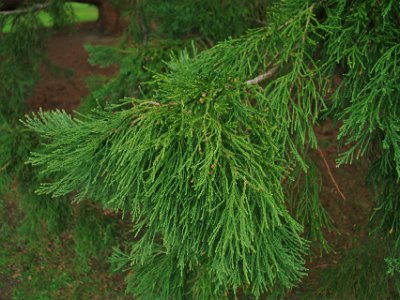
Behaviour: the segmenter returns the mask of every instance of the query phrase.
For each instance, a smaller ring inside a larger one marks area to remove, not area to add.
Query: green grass
[[[98,16],[98,12],[97,8],[93,5],[78,3],[71,3],[66,5],[71,5],[73,10],[76,17],[76,22],[88,22],[97,20]]]
[[[23,214],[19,207],[19,197],[17,193],[10,192],[6,197],[0,196],[0,299],[27,300],[100,299],[128,300],[130,298],[125,295],[123,282],[119,276],[111,274],[106,260],[91,260],[89,267],[83,271],[78,267],[74,249],[75,245],[68,232],[57,239],[51,238],[45,234],[37,239],[28,241],[22,238],[19,231]]]
[[[72,8],[75,18],[75,23],[85,22],[89,22],[97,20],[99,14],[97,8],[93,5],[80,3],[76,3],[67,3],[66,5]],[[40,22],[46,27],[52,27],[54,23],[52,17],[48,13],[44,12],[40,12],[38,15]],[[2,30],[5,33],[10,32],[11,28],[12,18],[9,18],[5,24]]]

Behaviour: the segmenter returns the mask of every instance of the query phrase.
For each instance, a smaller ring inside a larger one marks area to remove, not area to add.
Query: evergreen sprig
[[[211,271],[217,279],[214,289],[225,291],[230,287],[237,288],[244,282],[255,283],[254,290],[255,294],[279,284],[289,287],[297,281],[303,270],[301,255],[305,250],[305,243],[299,236],[300,227],[289,215],[284,206],[282,190],[280,184],[284,170],[280,165],[281,159],[276,153],[278,146],[273,144],[262,110],[252,106],[249,98],[246,104],[238,100],[242,97],[251,97],[249,93],[241,94],[235,89],[222,91],[218,103],[202,103],[195,101],[186,105],[170,104],[157,104],[147,101],[137,101],[130,110],[97,112],[86,119],[74,121],[63,112],[48,113],[28,120],[28,124],[44,137],[51,139],[52,143],[47,145],[46,154],[34,154],[29,162],[35,165],[45,165],[42,171],[53,178],[54,182],[43,185],[39,191],[59,195],[78,190],[81,197],[101,195],[104,206],[130,213],[133,219],[142,221],[136,226],[137,233],[145,229],[145,236],[140,240],[138,253],[150,255],[148,248],[161,233],[162,247],[179,262],[176,267],[182,272],[194,271],[205,255],[212,263]],[[287,270],[280,273],[272,270]]]
[[[304,255],[308,246],[300,236],[302,228],[288,213],[281,183],[295,165],[308,170],[303,155],[305,147],[317,145],[312,126],[324,104],[325,84],[310,51],[316,50],[314,40],[324,28],[315,17],[313,4],[303,3],[293,12],[293,6],[287,6],[288,18],[279,19],[262,29],[252,31],[242,38],[229,40],[191,58],[186,51],[167,64],[171,72],[155,76],[153,83],[155,93],[153,99],[133,99],[74,118],[61,111],[40,113],[26,119],[26,125],[43,138],[42,151],[33,153],[29,162],[41,167],[41,172],[53,180],[42,185],[38,192],[58,196],[77,191],[79,200],[88,197],[97,198],[105,207],[129,213],[136,224],[134,228],[140,239],[134,244],[126,262],[139,270],[131,285],[136,294],[145,297],[160,296],[164,298],[201,297],[208,298],[228,292],[235,294],[240,286],[258,298],[264,292],[280,292],[295,285],[304,274]],[[274,65],[278,72],[265,82],[265,87],[246,84],[247,80],[264,72]],[[156,276],[150,267],[154,262],[172,270],[164,276]],[[125,108],[129,102],[132,108]]]

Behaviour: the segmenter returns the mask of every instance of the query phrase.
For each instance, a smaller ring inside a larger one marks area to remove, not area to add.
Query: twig
[[[154,101],[147,101],[144,103],[153,105],[157,106],[161,106],[162,105],[158,102]]]
[[[138,104],[147,104],[155,106],[172,106],[176,105],[176,102],[172,102],[166,103],[164,104],[156,101],[151,100],[145,101],[144,101]]]
[[[12,10],[0,11],[0,15],[9,15],[27,13],[33,11],[40,10],[49,6],[49,3],[46,3],[42,4],[38,4],[30,6],[30,7],[18,9]]]
[[[257,84],[271,77],[275,74],[278,69],[278,66],[275,66],[268,71],[252,79],[246,81],[245,83],[248,84]]]
[[[303,44],[305,44],[307,30],[309,26],[310,20],[310,16],[308,16],[305,27],[305,31],[304,29],[302,40]],[[313,5],[311,8],[312,11],[313,7]]]
[[[278,66],[275,66],[263,74],[260,75],[254,78],[247,81],[246,80],[246,84],[258,84],[258,83],[267,79],[273,76],[278,69]],[[280,30],[287,26],[295,20],[298,16],[297,14],[297,16],[286,21],[285,23],[278,27],[278,30]],[[315,7],[315,3],[314,3],[308,7],[308,10],[312,11]],[[309,25],[310,17],[308,17],[306,23],[306,31]],[[305,33],[304,31],[303,40],[303,44],[305,41]]]
[[[141,7],[137,10],[136,15],[136,17],[140,27],[141,27],[142,32],[143,36],[143,42],[146,43],[148,42],[148,38],[149,34],[147,26],[145,21],[143,17],[144,15],[142,7]]]
[[[296,20],[299,16],[299,14],[297,14],[297,15],[289,19],[283,24],[278,27],[278,30],[280,30],[287,26]],[[306,10],[310,10],[311,11],[315,8],[316,4],[317,3],[314,3],[310,5]]]
[[[4,171],[10,164],[10,162],[5,163],[0,169],[0,172]]]
[[[337,191],[344,201],[346,198],[342,191],[341,191],[337,182],[334,177],[329,165],[325,157],[325,156],[320,148],[316,149],[323,160],[326,167],[329,175]]]
[[[313,269],[322,269],[334,266],[336,265],[332,263],[328,263],[326,264],[322,264],[314,266],[313,265]]]

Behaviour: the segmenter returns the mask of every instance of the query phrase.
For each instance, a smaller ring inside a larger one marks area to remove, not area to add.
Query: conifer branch
[[[266,72],[252,79],[246,81],[246,84],[257,84],[267,79],[272,77],[276,72],[278,70],[278,66],[274,66],[273,68]],[[293,22],[298,18],[298,14],[297,16],[288,20],[278,28],[281,30],[289,25]],[[309,26],[310,20],[310,16],[307,17],[304,33],[302,39],[303,44],[305,43],[306,33]],[[309,6],[307,10],[312,11],[315,7],[315,3],[314,3]],[[296,49],[297,47],[293,48]]]
[[[49,3],[45,3],[43,4],[39,4],[33,5],[29,7],[18,9],[12,10],[0,11],[0,15],[6,16],[7,15],[12,15],[28,13],[34,11],[40,10],[45,8],[49,6]]]
[[[272,77],[276,72],[278,70],[278,66],[275,66],[268,71],[252,79],[246,81],[246,84],[257,84],[267,79]],[[293,22],[296,18],[291,18],[278,28],[280,30],[284,28]],[[308,28],[310,20],[310,17],[308,17],[306,23],[305,30],[302,41],[304,44],[305,40],[305,34]],[[315,5],[315,3],[308,8],[311,12],[314,9]]]

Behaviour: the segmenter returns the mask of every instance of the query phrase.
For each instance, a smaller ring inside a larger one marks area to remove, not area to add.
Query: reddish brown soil
[[[41,79],[36,86],[32,96],[28,99],[28,103],[32,110],[36,111],[40,108],[47,109],[52,109],[61,108],[70,111],[75,110],[80,103],[80,99],[90,93],[84,81],[90,76],[95,75],[103,75],[110,76],[116,72],[116,68],[101,68],[88,64],[88,53],[84,50],[84,45],[89,43],[95,45],[109,45],[117,43],[117,37],[99,35],[97,32],[96,24],[90,23],[86,23],[78,26],[76,31],[56,33],[48,42],[47,49],[51,63],[55,65],[56,69],[43,66],[41,68]]]
[[[324,161],[318,153],[315,160],[322,173],[323,179],[323,184],[320,196],[325,208],[328,210],[338,231],[339,236],[336,236],[337,244],[335,250],[352,248],[352,239],[366,235],[366,227],[373,204],[373,197],[365,182],[368,168],[366,161],[356,162],[352,165],[346,165],[336,168],[336,160],[338,156],[337,143],[337,131],[329,122],[321,128],[316,128],[317,135],[320,145],[326,145],[326,148],[321,147],[322,152],[333,176],[330,176]],[[335,180],[345,199],[341,196],[332,180]]]
[[[367,174],[367,164],[358,162],[352,165],[346,165],[336,168],[336,160],[338,156],[337,141],[338,130],[328,121],[323,126],[315,128],[320,147],[319,151],[315,151],[312,154],[313,159],[321,173],[322,179],[322,185],[320,195],[320,200],[332,219],[334,230],[330,232],[325,232],[325,236],[332,250],[330,253],[316,254],[308,259],[306,266],[309,270],[308,274],[299,285],[299,288],[293,290],[285,299],[308,299],[304,296],[303,291],[315,291],[319,286],[319,274],[321,270],[334,266],[340,262],[343,251],[355,247],[358,242],[368,235],[367,226],[371,210],[373,207],[373,197],[366,185],[365,179]],[[314,293],[313,299],[319,299]]]

